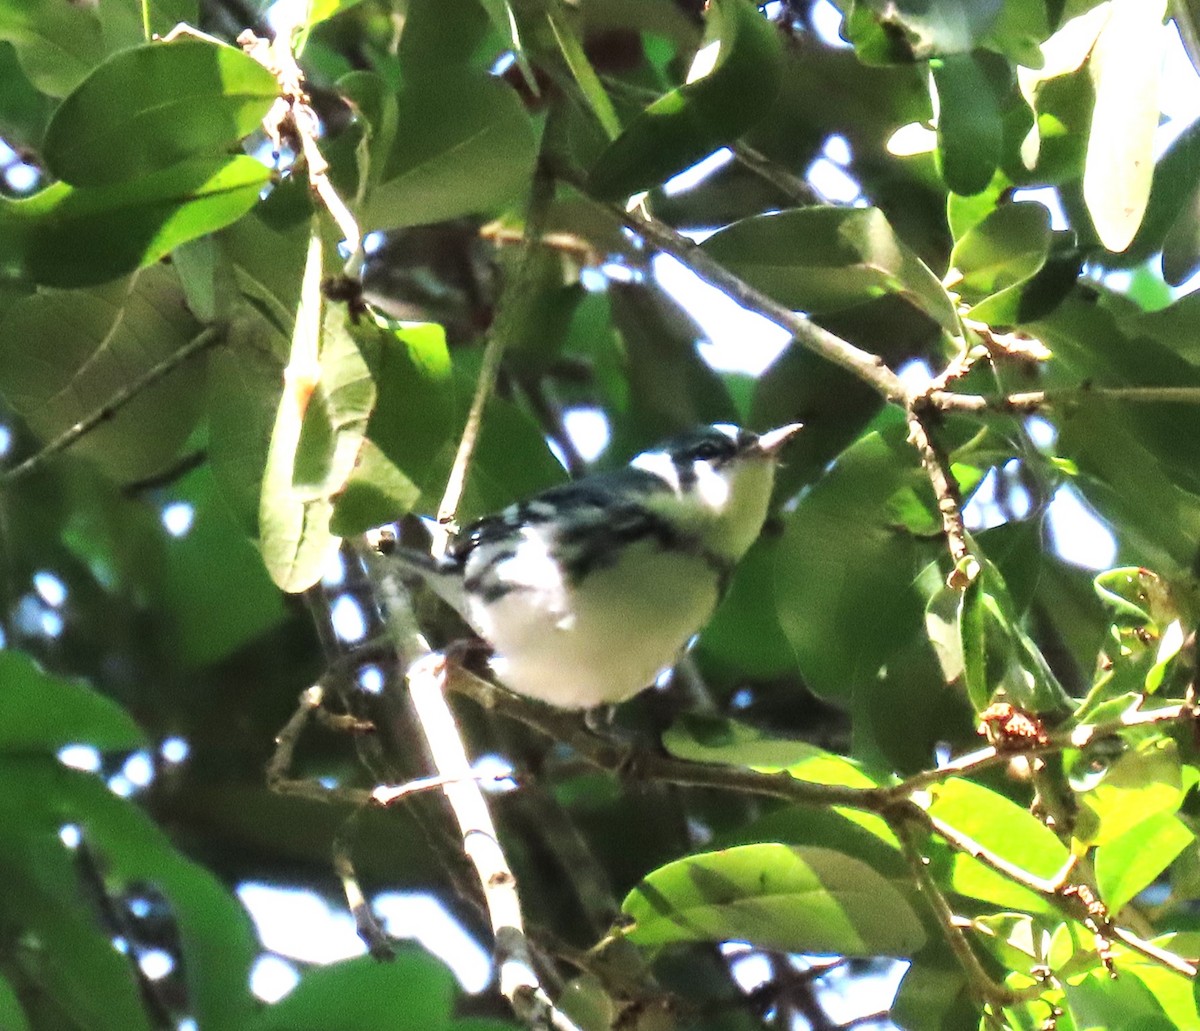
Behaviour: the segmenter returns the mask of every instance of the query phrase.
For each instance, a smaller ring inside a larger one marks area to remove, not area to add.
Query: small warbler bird
[[[781,448],[799,432],[799,423],[760,434],[722,423],[676,436],[635,457],[627,467],[552,488],[463,529],[442,561],[409,562],[492,648],[491,669],[501,684],[515,692],[566,709],[584,709],[623,702],[651,685],[710,618],[738,562],[758,536],[765,520]]]

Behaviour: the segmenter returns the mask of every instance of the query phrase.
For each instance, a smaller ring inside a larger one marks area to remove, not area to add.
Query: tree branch
[[[907,404],[908,394],[902,382],[880,357],[857,347],[791,310],[745,282],[711,258],[694,242],[658,220],[648,219],[615,205],[608,208],[622,223],[660,250],[678,258],[704,279],[745,307],[757,312],[788,331],[801,346],[850,372],[888,400],[900,404]]]

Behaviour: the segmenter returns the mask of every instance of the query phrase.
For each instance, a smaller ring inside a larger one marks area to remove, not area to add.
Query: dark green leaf
[[[884,0],[858,0],[853,6],[849,37],[867,60],[921,60],[944,55],[965,53],[974,49],[994,31],[1005,0],[901,0],[895,3]]]
[[[860,686],[872,683],[887,658],[920,628],[924,603],[914,584],[915,571],[926,564],[934,546],[920,543],[893,525],[886,506],[896,490],[919,481],[914,459],[901,442],[872,432],[842,454],[829,472],[800,499],[794,510],[786,515],[785,531],[779,545],[779,573],[775,585],[781,627],[797,652],[797,660],[809,685],[822,696],[847,698]]]
[[[85,743],[102,750],[135,749],[145,744],[144,735],[131,718],[111,700],[93,691],[80,682],[50,676],[35,665],[31,658],[20,652],[0,650],[0,753],[16,753],[33,751],[51,753],[68,744]]]
[[[698,57],[710,70],[700,75],[694,62],[691,81],[663,96],[634,119],[600,157],[589,173],[588,191],[600,199],[620,199],[662,183],[724,145],[734,142],[764,115],[779,90],[782,70],[782,47],[776,28],[763,18],[755,6],[742,0],[716,0],[708,6],[706,37]]]
[[[374,182],[361,220],[363,231],[437,222],[468,214],[489,213],[517,199],[528,182],[535,156],[536,138],[533,126],[514,90],[487,74],[462,67],[423,74],[404,85],[398,96],[394,143],[372,178]]]
[[[52,760],[10,758],[0,763],[0,813],[10,834],[0,842],[0,850],[15,839],[21,859],[14,865],[7,856],[6,869],[18,869],[45,893],[34,908],[19,911],[18,919],[33,922],[34,933],[44,935],[43,945],[62,965],[54,974],[66,982],[56,986],[56,995],[66,1000],[74,994],[82,1026],[148,1027],[128,958],[112,948],[111,932],[101,928],[92,909],[78,903],[82,890],[73,858],[58,837],[63,824],[77,824],[84,842],[103,863],[114,883],[157,891],[169,902],[178,923],[189,992],[198,1020],[208,1027],[232,1031],[243,1027],[254,1005],[247,989],[249,970],[257,948],[247,914],[211,874],[182,857],[140,809],[112,793],[101,779],[65,768]]]
[[[972,996],[969,985],[960,965],[941,943],[932,943],[915,956],[899,987],[890,1015],[897,1025],[907,1031],[960,1031],[976,1026],[979,1009]]]
[[[1007,73],[1007,65],[994,55],[982,51],[971,54],[953,54],[931,62],[931,69],[938,96],[938,155],[940,172],[948,188],[955,193],[969,195],[980,193],[989,186],[1000,160],[1003,132],[997,89],[993,84],[997,74]]]
[[[641,947],[652,948],[679,941],[721,941],[735,938],[772,951],[866,955],[909,955],[924,943],[924,931],[908,903],[887,881],[862,862],[828,849],[796,847],[772,843],[741,846],[678,860],[651,873],[623,900],[622,913],[634,922],[620,933]]]
[[[436,1031],[453,1026],[449,1016],[454,994],[453,977],[441,963],[416,949],[407,949],[386,963],[365,955],[308,971],[288,997],[260,1012],[246,1027],[248,1031],[376,1031],[385,1026],[396,1031]]]
[[[196,159],[150,174],[139,180],[92,188],[73,188],[60,182],[22,201],[0,200],[0,258],[18,263],[24,274],[40,284],[59,286],[86,286],[104,282],[159,260],[180,244],[225,227],[253,208],[270,176],[269,169],[251,157],[237,156],[229,158]]]
[[[53,175],[75,186],[101,186],[124,183],[189,159],[218,156],[256,129],[278,95],[279,86],[268,70],[241,50],[203,40],[184,38],[168,44],[154,43],[118,52],[94,70],[58,107],[47,129],[42,151]]]
[[[142,270],[126,281],[87,290],[47,290],[15,303],[0,324],[0,391],[42,441],[52,440],[81,420],[102,410],[131,381],[167,360],[201,331],[199,325],[187,312],[177,278],[171,269],[162,266]],[[204,365],[201,358],[186,361],[84,436],[72,450],[93,460],[112,478],[126,482],[158,472],[178,453],[199,416]]]
[[[172,652],[183,667],[199,666],[222,659],[284,619],[285,611],[279,591],[270,580],[257,551],[218,494],[209,468],[203,467],[173,484],[167,493],[171,500],[191,505],[192,523],[185,535],[167,544],[163,600],[173,632]]]
[[[748,218],[713,235],[704,244],[704,251],[751,284],[791,308],[817,314],[857,305],[887,294],[897,294],[930,317],[952,335],[959,331],[955,308],[937,278],[894,233],[882,212],[874,208],[860,209],[813,207]]]
[[[1181,209],[1163,241],[1162,267],[1163,277],[1171,286],[1179,287],[1200,269],[1200,186],[1198,186]]]
[[[6,978],[0,977],[0,1026],[9,1031],[29,1031],[29,1024],[18,997],[10,981]]]

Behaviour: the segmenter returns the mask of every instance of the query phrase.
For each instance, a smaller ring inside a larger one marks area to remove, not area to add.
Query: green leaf
[[[162,602],[172,633],[170,639],[171,651],[182,668],[193,668],[221,660],[282,621],[286,614],[281,595],[267,574],[256,549],[217,492],[211,469],[202,467],[174,483],[164,493],[172,500],[191,505],[192,523],[185,535],[167,543]]]
[[[349,537],[397,519],[401,515],[413,510],[421,496],[421,488],[410,479],[368,438],[363,442],[354,468],[336,501],[330,520],[330,532],[339,537]]]
[[[17,995],[10,981],[4,977],[0,977],[0,1026],[9,1031],[30,1031],[30,1027]]]
[[[104,50],[99,22],[93,8],[60,3],[55,0],[22,0],[0,4],[0,39],[13,43],[24,72],[39,90],[54,97],[66,96],[103,56]]]
[[[713,617],[702,631],[694,650],[707,671],[716,668],[737,679],[747,676],[764,679],[786,675],[796,669],[795,656],[780,627],[774,588],[775,573],[778,561],[778,543],[774,538],[761,537],[738,564],[728,590]]]
[[[888,774],[872,772],[854,760],[801,741],[780,738],[732,720],[698,715],[684,715],[663,734],[662,744],[671,755],[688,761],[745,767],[765,773],[786,772],[795,779],[814,783],[869,788],[892,782]]]
[[[456,66],[439,72],[429,71],[405,83],[398,94],[394,143],[384,159],[360,220],[363,232],[442,221],[468,214],[490,213],[516,200],[529,182],[536,151],[536,132],[517,95],[509,86],[484,72]]]
[[[953,778],[929,788],[930,802],[926,807],[930,814],[994,854],[1037,877],[1051,879],[1061,870],[1069,855],[1067,848],[1052,831],[1016,803],[978,784],[959,778]],[[954,853],[948,884],[957,893],[991,902],[997,905],[1033,913],[1056,913],[1050,900],[1015,883],[966,853]]]
[[[874,679],[891,654],[920,630],[924,602],[913,581],[916,570],[925,566],[934,553],[932,544],[919,542],[894,527],[886,505],[898,488],[918,482],[919,472],[898,431],[886,438],[875,432],[862,438],[840,456],[826,475],[799,499],[793,511],[786,514],[784,531],[779,546],[779,571],[775,586],[781,627],[791,643],[807,684],[821,696],[847,698]]]
[[[440,962],[412,947],[403,951],[386,963],[365,955],[309,970],[294,990],[283,1000],[261,1011],[246,1027],[247,1031],[373,1031],[383,1027],[396,1031],[437,1031],[454,1026],[450,1019],[451,1005],[455,994],[453,976]]]
[[[1135,824],[1124,832],[1096,849],[1094,860],[1098,889],[1111,914],[1118,914],[1124,906],[1159,877],[1184,848],[1195,841],[1195,835],[1185,823],[1172,813],[1161,812]]]
[[[1178,615],[1178,608],[1171,599],[1170,588],[1166,581],[1151,570],[1140,567],[1119,567],[1096,574],[1093,583],[1096,594],[1105,604],[1117,627],[1138,629],[1149,628],[1153,630],[1172,621]]]
[[[681,859],[653,871],[622,902],[622,913],[633,922],[619,933],[641,947],[655,948],[672,942],[742,940],[769,951],[842,954],[856,956],[909,955],[924,943],[923,927],[902,895],[881,876],[860,861],[825,848],[794,847],[771,843],[747,845]]]
[[[1082,188],[1089,215],[1103,244],[1109,251],[1122,252],[1133,240],[1147,206],[1153,171],[1153,139],[1159,120],[1159,85],[1166,38],[1164,26],[1165,0],[1114,0],[1108,20],[1098,35],[1089,65],[1096,92]]]
[[[899,1027],[913,1031],[959,1031],[976,1026],[979,1010],[961,966],[941,943],[932,943],[916,955],[901,982],[890,1013],[892,1019]]]
[[[267,168],[251,157],[239,156],[228,158],[196,159],[150,174],[139,180],[91,188],[74,188],[59,182],[26,199],[13,201],[0,198],[0,258],[19,263],[22,273],[40,284],[58,286],[86,286],[101,283],[157,261],[181,244],[229,225],[254,207],[271,174]]]
[[[1118,259],[1115,255],[1105,261],[1134,264],[1145,261],[1157,251],[1165,249],[1168,233],[1179,232],[1176,247],[1183,249],[1184,241],[1191,236],[1189,226],[1194,224],[1200,173],[1200,122],[1192,122],[1170,145],[1154,167],[1146,210],[1134,240]]]
[[[83,890],[73,856],[63,846],[58,835],[63,824],[77,824],[86,845],[104,863],[106,888],[119,885],[157,892],[167,900],[178,924],[189,996],[198,1021],[207,1027],[230,1031],[244,1027],[255,1004],[247,989],[250,965],[258,950],[248,916],[225,888],[208,872],[182,857],[142,810],[113,794],[101,779],[66,768],[51,759],[13,757],[0,760],[0,815],[9,834],[0,839],[0,855],[7,871],[16,871],[43,894],[33,905],[18,911],[17,917],[39,936],[45,953],[42,968],[56,968],[55,998],[72,999],[83,1027],[118,1026],[131,1029],[148,1027],[128,958],[112,949],[112,932],[99,924],[91,908],[78,904]],[[16,844],[18,859],[2,853]]]
[[[939,281],[914,252],[897,237],[880,209],[812,207],[747,218],[709,237],[702,249],[746,281],[791,308],[816,315],[857,305],[888,294],[896,294],[934,320],[952,336],[960,332],[954,306]]]
[[[1200,186],[1194,188],[1192,194],[1180,210],[1162,242],[1162,267],[1163,279],[1173,287],[1181,287],[1200,267]],[[1136,238],[1131,248],[1137,244]]]
[[[353,470],[377,393],[367,365],[354,339],[354,328],[343,305],[326,305],[321,293],[322,249],[318,238],[312,238],[300,311],[297,315],[290,356],[264,473],[259,515],[261,545],[268,570],[278,587],[292,593],[307,589],[318,580],[327,561],[340,542],[329,529],[334,497],[341,491]]]
[[[130,382],[167,360],[201,331],[187,311],[177,278],[171,269],[161,266],[143,270],[125,281],[87,290],[41,292],[14,303],[0,324],[0,391],[42,441],[52,440],[81,420],[102,410]],[[83,437],[71,450],[92,460],[108,475],[124,483],[157,473],[176,456],[192,430],[200,411],[204,364],[198,358],[184,362]]]
[[[1000,75],[1008,75],[1007,64],[995,55],[980,51],[972,54],[955,54],[932,61],[930,66],[938,100],[938,166],[943,179],[950,191],[967,196],[980,193],[988,187],[999,164],[1003,139],[1003,129],[997,92],[993,82]]]
[[[1085,791],[1079,792],[1080,818],[1074,829],[1075,838],[1090,845],[1105,845],[1122,837],[1134,827],[1152,816],[1175,813],[1182,801],[1183,793],[1178,745],[1171,738],[1157,737],[1141,742],[1136,748],[1126,751],[1103,771],[1097,783]]]
[[[956,243],[950,259],[950,266],[962,275],[956,287],[969,303],[974,303],[988,296],[1029,279],[1044,266],[1049,250],[1050,236],[1050,212],[1043,204],[1033,202],[1007,204],[997,208],[963,235]]]
[[[1003,0],[869,0],[856,0],[849,25],[849,37],[865,60],[878,61],[882,60],[909,61],[972,51],[995,30],[1004,4]]]
[[[42,752],[53,753],[67,744],[87,743],[103,751],[140,748],[145,744],[145,737],[134,721],[114,702],[77,681],[54,677],[42,671],[30,657],[20,652],[4,650],[0,652],[0,753]]]
[[[641,449],[667,435],[698,424],[737,421],[737,412],[724,380],[701,358],[696,345],[703,335],[688,313],[658,293],[636,284],[612,284],[608,293],[613,323],[620,335],[630,413],[636,421],[639,438],[635,445]]]
[[[190,159],[219,156],[257,128],[278,95],[279,88],[270,71],[239,49],[203,40],[184,38],[168,44],[154,43],[118,52],[95,69],[58,107],[47,129],[42,151],[52,174],[75,186],[104,186],[126,182]]]
[[[670,92],[639,114],[601,155],[589,173],[588,192],[600,199],[618,200],[660,184],[724,145],[731,144],[766,114],[780,87],[784,59],[779,34],[754,5],[740,0],[712,0],[707,9],[706,35],[686,84]]]
[[[443,328],[433,323],[383,326],[362,324],[357,328],[357,342],[377,387],[378,396],[367,427],[367,439],[377,447],[381,455],[405,480],[423,490],[439,486],[443,470],[438,460],[447,448],[456,448],[460,429],[450,357]],[[392,473],[385,474],[391,485],[386,492],[397,503],[410,493]],[[388,522],[411,510],[416,498],[393,510]]]
[[[1136,974],[1124,971],[1116,979],[1102,966],[1098,966],[1081,978],[1065,978],[1063,984],[1069,1013],[1076,1031],[1176,1031],[1176,1024],[1169,1019],[1152,991]]]

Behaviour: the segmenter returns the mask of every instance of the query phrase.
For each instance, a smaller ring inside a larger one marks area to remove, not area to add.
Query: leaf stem
[[[223,341],[226,334],[226,326],[214,325],[203,330],[188,342],[113,395],[109,401],[59,435],[34,454],[0,476],[0,486],[6,486],[36,470],[52,457],[69,448],[85,435],[112,418],[127,404],[185,362]]]

